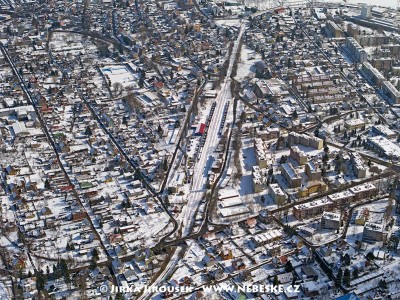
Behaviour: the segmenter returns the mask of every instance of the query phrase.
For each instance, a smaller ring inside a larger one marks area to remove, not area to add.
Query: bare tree
[[[142,108],[143,107],[143,103],[138,99],[137,98],[133,93],[130,93],[124,97],[124,99],[129,106],[130,106],[132,110],[134,110],[138,108]]]
[[[114,96],[118,95],[123,91],[123,87],[121,83],[117,82],[114,82],[112,85],[114,93]]]
[[[236,130],[233,135],[234,137],[232,140],[232,146],[234,150],[234,164],[237,170],[236,177],[237,179],[241,177],[242,175],[242,167],[240,161],[241,140],[241,134],[240,130]]]
[[[87,289],[86,276],[87,278],[86,274],[83,274],[79,273],[75,278],[75,286],[78,288],[80,296],[80,299],[88,299],[86,292]]]
[[[385,209],[384,217],[385,223],[389,222],[389,220],[390,220],[393,208],[393,199],[391,198],[389,198],[387,204],[386,208]]]

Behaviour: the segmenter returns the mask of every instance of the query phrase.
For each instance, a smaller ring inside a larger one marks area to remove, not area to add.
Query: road
[[[153,282],[147,288],[151,291],[152,288],[161,286],[162,281],[169,277],[175,270],[176,265],[181,261],[181,257],[183,257],[182,251],[184,251],[184,247],[180,246],[178,246],[174,251],[174,252],[168,263],[168,264],[158,277],[159,278],[155,278]],[[148,299],[153,295],[151,294],[143,294],[139,296],[138,296],[137,300],[141,300]]]
[[[196,216],[197,209],[199,206],[206,190],[206,184],[207,178],[204,171],[207,166],[207,162],[210,155],[212,155],[217,146],[220,139],[219,134],[218,134],[224,111],[224,108],[228,101],[232,99],[231,90],[231,78],[232,71],[235,61],[236,55],[239,50],[239,45],[245,28],[245,24],[242,24],[237,38],[234,44],[230,58],[226,77],[223,82],[221,89],[216,99],[216,106],[209,127],[206,139],[199,160],[198,160],[194,169],[196,170],[193,175],[191,191],[188,196],[187,200],[187,204],[183,209],[181,214],[182,222],[182,235],[186,236],[191,233],[193,222]]]

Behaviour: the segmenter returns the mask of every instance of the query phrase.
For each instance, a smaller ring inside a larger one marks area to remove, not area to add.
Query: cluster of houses
[[[178,262],[170,261],[173,254],[170,247],[152,248],[171,232],[171,216],[177,216],[186,203],[184,195],[208,132],[218,92],[238,26],[222,26],[214,19],[234,15],[245,16],[253,12],[246,6],[234,1],[207,1],[175,0],[155,1],[98,0],[77,2],[43,3],[39,1],[0,2],[2,11],[12,10],[14,5],[20,5],[17,18],[0,18],[0,183],[0,217],[3,236],[1,269],[21,273],[17,290],[30,300],[45,288],[50,295],[70,289],[74,299],[100,286],[144,287],[170,267],[166,285],[195,287],[212,282],[299,285],[301,294],[285,291],[285,298],[320,297],[334,292],[334,282],[345,291],[353,291],[355,296],[368,293],[367,286],[379,286],[382,290],[396,279],[391,249],[398,246],[392,236],[395,218],[388,205],[384,223],[372,217],[382,181],[368,181],[375,174],[391,174],[384,168],[399,158],[399,123],[395,104],[400,103],[399,80],[395,78],[400,72],[393,58],[400,53],[399,40],[394,36],[365,32],[342,19],[343,9],[332,9],[284,8],[252,15],[243,38],[243,48],[260,58],[252,66],[249,78],[240,83],[239,97],[248,104],[240,117],[240,137],[254,150],[255,165],[244,166],[247,173],[236,181],[249,179],[252,192],[245,194],[247,181],[237,190],[235,186],[226,187],[232,169],[228,168],[225,185],[218,192],[216,211],[225,226],[212,226],[197,239],[184,238],[185,251],[177,252]],[[222,170],[226,145],[225,127],[227,111],[235,101],[230,101],[224,109],[219,131],[221,140],[210,161],[209,185]],[[182,163],[171,167],[181,135],[188,140],[187,154]],[[379,12],[363,8],[360,17],[348,19],[361,24],[381,24],[372,17]],[[157,193],[167,179],[168,200],[163,203]],[[59,273],[66,266],[74,272],[73,283],[68,282],[69,272]],[[381,93],[372,97],[365,79]],[[223,297],[241,298],[237,291],[228,291]],[[270,197],[274,201],[269,215],[264,211]],[[204,297],[200,291],[188,296],[194,300]],[[327,241],[314,238],[325,233],[331,236]],[[164,298],[181,296],[176,293],[164,292]],[[125,293],[125,300],[137,297],[135,293]],[[313,253],[305,244],[318,249]],[[371,202],[370,206],[360,206],[362,202]],[[197,116],[188,119],[188,111]],[[239,64],[244,67],[242,55]]]

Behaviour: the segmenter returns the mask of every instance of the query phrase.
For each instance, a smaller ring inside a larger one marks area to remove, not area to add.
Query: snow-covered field
[[[135,84],[136,80],[135,75],[124,65],[112,65],[101,68],[101,70],[105,77],[109,79],[111,83],[111,87],[112,86],[117,83],[121,84],[124,87],[132,86]]]

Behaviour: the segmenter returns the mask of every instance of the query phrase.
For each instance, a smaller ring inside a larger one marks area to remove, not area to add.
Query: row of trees
[[[43,270],[39,270],[35,273],[36,279],[36,286],[38,291],[40,292],[40,291],[44,290],[45,286],[46,285],[48,280],[53,280],[63,278],[66,284],[70,285],[71,281],[71,280],[69,268],[67,263],[65,259],[61,259],[57,264],[53,266],[53,269],[51,273],[50,270],[49,266],[46,267],[46,275],[45,275]]]
[[[344,271],[340,268],[336,276],[335,283],[338,287],[339,286],[342,284],[347,285],[345,286],[350,286],[350,283],[353,278],[353,280],[359,277],[359,273],[358,269],[354,269],[352,274],[348,268],[347,267]]]

